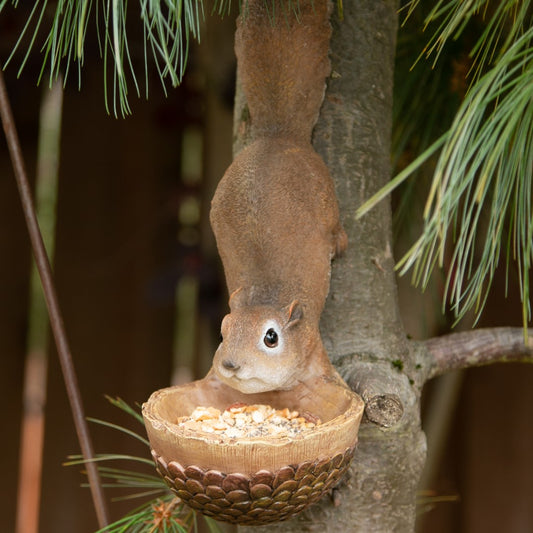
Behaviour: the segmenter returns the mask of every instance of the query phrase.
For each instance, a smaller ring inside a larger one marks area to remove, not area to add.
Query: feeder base
[[[250,475],[239,473],[224,473],[217,470],[205,470],[197,466],[185,466],[175,461],[168,462],[152,449],[152,454],[157,470],[172,491],[185,503],[194,509],[217,520],[235,524],[256,525],[271,523],[288,519],[319,500],[327,491],[336,485],[349,466],[354,453],[354,446],[335,456],[283,467],[274,472],[262,470]]]

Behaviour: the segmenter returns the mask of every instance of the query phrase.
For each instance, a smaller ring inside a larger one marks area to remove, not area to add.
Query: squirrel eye
[[[276,331],[272,328],[271,328],[269,329],[268,329],[264,337],[264,342],[267,347],[272,348],[276,347],[278,343],[278,335]]]

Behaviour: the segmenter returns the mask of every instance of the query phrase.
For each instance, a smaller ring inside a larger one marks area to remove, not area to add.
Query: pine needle
[[[451,254],[449,258],[445,297],[449,301],[458,320],[471,310],[479,317],[487,298],[500,257],[500,250],[509,224],[512,228],[513,244],[510,248],[513,252],[517,265],[525,326],[530,318],[528,274],[533,256],[533,244],[531,240],[531,174],[533,163],[531,144],[531,133],[533,129],[533,113],[531,107],[533,96],[533,51],[530,47],[533,32],[531,28],[502,56],[495,66],[472,87],[460,109],[439,158],[424,215],[426,221],[424,231],[417,243],[398,264],[401,274],[413,265],[417,283],[426,284],[438,250],[439,265],[443,263],[451,227],[456,229]]]
[[[190,533],[197,530],[196,513],[184,504],[167,486],[161,476],[157,475],[152,460],[146,457],[133,456],[126,454],[108,453],[95,456],[94,462],[99,463],[123,461],[150,466],[150,473],[107,466],[99,465],[98,468],[101,478],[107,481],[102,485],[109,489],[121,489],[129,492],[113,498],[113,501],[119,501],[150,498],[118,520],[96,533],[148,533],[165,532]],[[149,447],[148,441],[134,431],[110,422],[90,418],[92,422],[122,433],[142,442]],[[132,408],[123,399],[107,397],[108,401],[114,406],[131,416],[137,422],[142,422],[142,417],[138,410]],[[207,517],[202,517],[211,533],[223,533],[215,521]],[[80,455],[74,455],[69,457],[65,465],[81,465],[86,463]]]
[[[485,25],[471,50],[470,83],[448,131],[432,144],[412,144],[419,131],[427,132],[426,140],[433,135],[431,126],[416,117],[410,130],[409,118],[427,114],[424,100],[417,98],[417,86],[427,90],[420,73],[406,83],[402,78],[396,85],[401,87],[398,110],[405,116],[405,124],[395,130],[395,158],[409,146],[418,146],[420,154],[385,187],[359,208],[356,215],[360,216],[413,174],[432,156],[440,150],[423,214],[424,227],[421,235],[396,265],[401,275],[412,269],[413,283],[425,288],[435,267],[446,268],[446,276],[443,306],[449,304],[458,321],[471,310],[478,321],[486,303],[501,256],[505,256],[506,294],[509,276],[516,272],[522,305],[524,333],[531,318],[529,278],[533,255],[533,215],[531,201],[533,182],[533,51],[533,31],[528,2],[505,0],[497,4],[487,17],[488,0],[439,0],[424,18],[426,29],[436,23],[437,27],[419,58],[434,56],[433,67],[448,56],[444,53],[474,20],[484,19]],[[405,5],[406,20],[416,18],[421,7],[419,0],[414,0]],[[419,106],[418,110],[409,105],[409,98]]]

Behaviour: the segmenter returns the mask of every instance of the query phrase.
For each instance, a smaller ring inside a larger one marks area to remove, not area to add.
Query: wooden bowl
[[[205,379],[184,385],[157,390],[143,406],[143,415],[157,470],[169,486],[182,500],[193,508],[218,520],[242,524],[262,524],[286,519],[318,500],[327,490],[335,486],[347,468],[353,455],[364,405],[359,396],[337,382],[323,383],[317,388],[246,395],[228,387],[209,374]],[[267,404],[278,409],[288,408],[292,410],[306,411],[320,418],[321,424],[294,437],[267,437],[231,439],[213,434],[198,433],[175,424],[178,417],[191,414],[197,406],[210,406],[223,410],[235,402],[251,404]]]

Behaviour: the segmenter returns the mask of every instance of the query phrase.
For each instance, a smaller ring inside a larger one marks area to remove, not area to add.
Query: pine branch
[[[197,513],[183,502],[170,490],[165,481],[153,468],[153,461],[143,456],[109,453],[97,455],[92,461],[87,461],[80,455],[71,456],[65,465],[76,465],[95,466],[98,462],[98,472],[106,482],[103,486],[112,489],[127,489],[127,494],[114,498],[114,501],[120,501],[151,498],[119,519],[99,529],[97,533],[150,533],[161,532],[189,533],[198,531]],[[105,426],[144,443],[149,449],[149,442],[140,434],[126,427],[102,420],[90,419],[91,421]],[[144,426],[141,413],[130,406],[123,399],[107,397],[110,403],[123,411]],[[131,462],[137,465],[142,464],[152,467],[150,474],[137,470],[127,470],[120,468],[101,466],[102,462],[113,462],[118,460]],[[214,520],[206,516],[202,516],[204,522],[211,533],[223,533]]]
[[[524,330],[520,328],[488,328],[450,334],[430,339],[422,343],[425,349],[428,360],[428,367],[427,380],[453,370],[502,362],[528,362],[533,363],[533,330],[529,330],[529,335],[527,344],[524,340]]]
[[[440,156],[424,213],[425,226],[422,235],[398,264],[402,274],[412,267],[414,283],[424,286],[428,283],[433,266],[437,264],[442,267],[447,263],[448,274],[444,294],[458,320],[471,310],[479,317],[485,303],[500,258],[506,251],[508,268],[515,262],[518,273],[525,328],[530,317],[529,300],[529,275],[533,253],[531,215],[531,179],[530,170],[533,159],[530,133],[533,127],[533,113],[530,108],[533,54],[530,45],[533,35],[532,27],[501,58],[497,65],[473,86],[458,112]]]
[[[204,9],[204,0],[141,0],[130,7],[127,0],[42,0],[34,3],[17,40],[6,62],[0,68],[5,68],[13,59],[19,50],[23,56],[18,70],[19,76],[30,56],[41,53],[43,58],[39,80],[48,78],[50,84],[62,74],[66,83],[70,69],[76,67],[80,88],[87,40],[97,39],[103,68],[104,94],[106,110],[116,115],[124,116],[131,113],[129,98],[132,83],[137,97],[141,97],[141,84],[138,80],[137,71],[144,71],[145,95],[148,99],[150,69],[157,71],[164,93],[168,82],[173,88],[181,84],[187,65],[193,41],[200,42],[200,35],[205,16]],[[233,4],[246,8],[246,3],[229,0],[213,0],[212,11],[222,16],[229,14]],[[130,43],[129,33],[136,23],[142,35],[141,53],[135,53],[135,43]],[[283,10],[291,10],[298,14],[299,4],[291,0],[284,0]],[[0,0],[0,17],[8,4],[8,0]],[[339,15],[342,16],[342,0],[337,0]],[[18,0],[12,0],[13,8],[18,8]],[[266,5],[271,5],[271,0],[264,0]]]
[[[385,187],[358,209],[357,216],[361,216],[417,170],[440,150],[423,216],[424,227],[421,235],[398,263],[397,267],[402,275],[411,269],[414,284],[426,288],[435,267],[447,270],[443,297],[443,307],[449,305],[457,321],[471,311],[479,318],[483,310],[498,266],[504,262],[508,281],[515,270],[521,299],[524,332],[531,317],[529,275],[533,262],[532,174],[533,154],[531,135],[533,128],[533,111],[530,104],[533,93],[533,29],[527,8],[511,0],[505,0],[490,16],[483,31],[472,49],[471,84],[449,130],[420,154]],[[443,20],[426,48],[427,54],[442,55],[443,46],[452,38],[456,39],[487,0],[477,0],[466,4],[457,0],[439,0],[426,19],[426,23]],[[498,28],[511,26],[504,39]],[[419,2],[414,0],[409,5],[409,14]],[[431,123],[424,114],[422,121]]]
[[[203,0],[142,0],[136,6],[129,9],[127,0],[59,0],[55,3],[45,0],[35,3],[4,67],[12,61],[17,51],[21,49],[23,56],[19,69],[20,74],[30,56],[41,52],[43,56],[42,67],[39,80],[48,78],[50,83],[63,73],[65,83],[72,65],[76,65],[80,87],[87,39],[97,37],[103,65],[106,110],[112,109],[115,116],[131,114],[129,102],[129,85],[133,84],[138,97],[141,92],[135,71],[144,69],[146,92],[148,96],[149,64],[154,64],[164,89],[167,81],[174,87],[180,84],[188,61],[191,40],[200,41],[200,28],[204,18]],[[136,60],[131,52],[127,30],[133,24],[140,24],[143,37],[142,46],[144,60]],[[0,16],[9,2],[0,0]],[[127,22],[127,13],[134,22]],[[17,2],[13,0],[13,7],[17,9]]]

